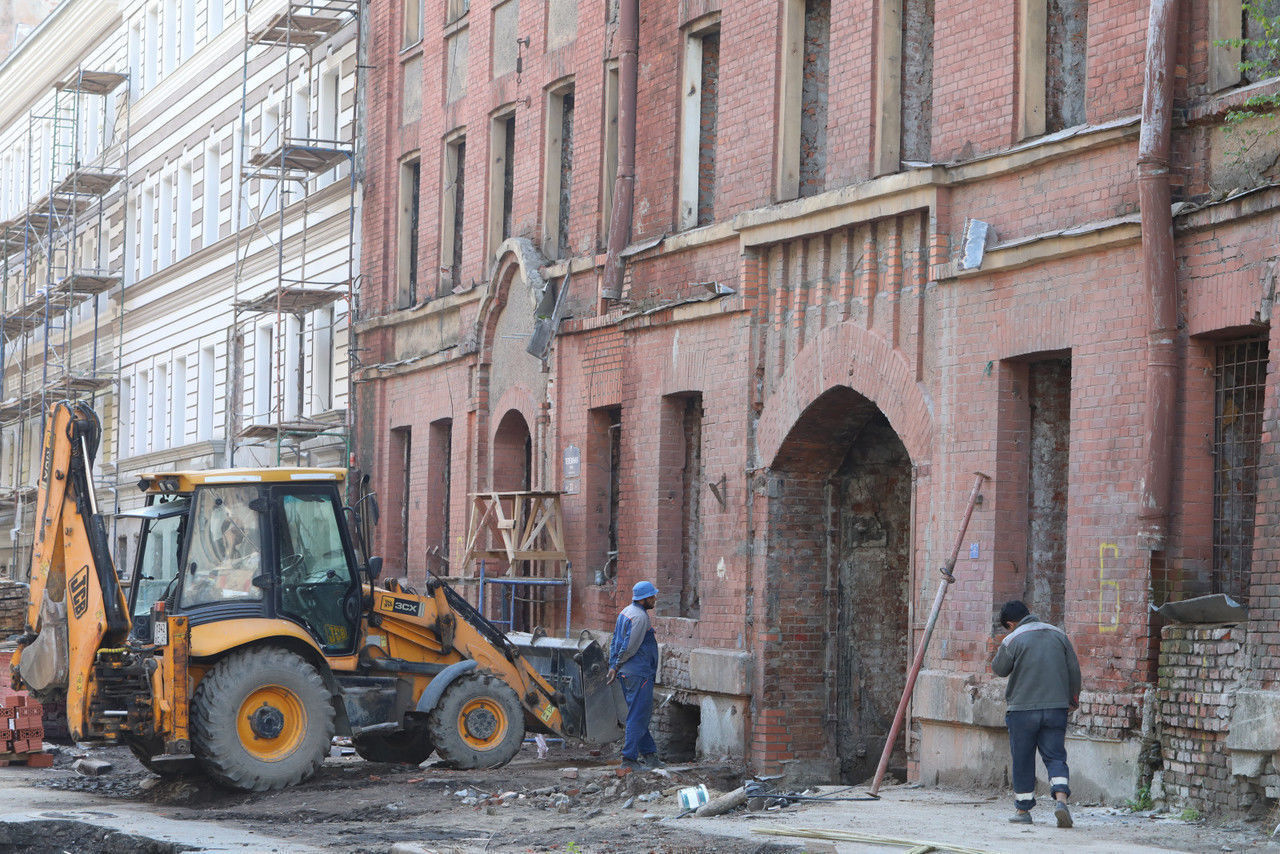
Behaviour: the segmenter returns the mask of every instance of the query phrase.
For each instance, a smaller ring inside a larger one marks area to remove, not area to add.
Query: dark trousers
[[[1049,778],[1051,792],[1055,795],[1060,792],[1070,795],[1069,778],[1065,740],[1068,709],[1009,711],[1006,715],[1012,761],[1012,779],[1016,808],[1029,811],[1035,804],[1035,788],[1036,782],[1035,759],[1038,750]]]
[[[657,748],[649,730],[649,726],[653,703],[654,682],[652,678],[619,673],[618,678],[621,684],[628,709],[622,754],[624,759],[636,760],[643,756],[657,753]]]

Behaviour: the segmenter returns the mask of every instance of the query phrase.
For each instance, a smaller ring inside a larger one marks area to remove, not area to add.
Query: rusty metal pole
[[[939,617],[948,586],[955,581],[954,570],[968,525],[980,494],[983,482],[989,478],[984,473],[975,472],[975,478],[964,517],[957,535],[950,558],[940,570],[942,577],[923,635],[907,677],[907,681],[879,762],[869,795],[877,797],[897,737],[904,721],[907,707],[935,626]]]

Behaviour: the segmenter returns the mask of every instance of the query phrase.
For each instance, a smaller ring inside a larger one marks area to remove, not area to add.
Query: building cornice
[[[55,83],[70,73],[83,55],[103,40],[104,36],[121,23],[120,10],[115,0],[68,0],[57,7],[19,46],[0,67],[0,127],[8,127],[51,89]]]

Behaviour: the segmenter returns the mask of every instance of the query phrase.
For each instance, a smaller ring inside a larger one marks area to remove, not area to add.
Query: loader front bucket
[[[539,674],[564,695],[566,701],[560,711],[565,724],[562,735],[580,739],[591,744],[600,745],[615,742],[623,736],[627,711],[620,684],[607,684],[607,656],[599,644],[591,640],[581,644],[572,640],[542,636],[535,640],[529,633],[510,633],[506,636]]]

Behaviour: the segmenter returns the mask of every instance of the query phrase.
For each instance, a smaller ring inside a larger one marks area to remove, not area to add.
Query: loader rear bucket
[[[560,708],[567,735],[598,745],[615,742],[623,736],[627,711],[620,684],[607,684],[608,663],[606,653],[598,643],[591,641],[581,644],[569,639],[541,636],[534,640],[533,634],[513,632],[507,634],[507,638],[542,676],[566,697],[567,702]]]

